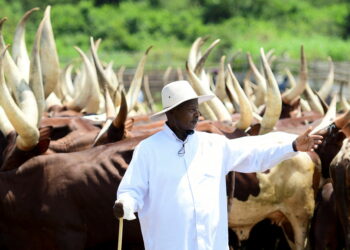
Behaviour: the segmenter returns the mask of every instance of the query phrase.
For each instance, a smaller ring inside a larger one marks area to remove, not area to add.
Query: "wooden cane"
[[[119,225],[118,240],[118,250],[121,250],[122,248],[122,242],[123,226],[123,217],[119,218]]]

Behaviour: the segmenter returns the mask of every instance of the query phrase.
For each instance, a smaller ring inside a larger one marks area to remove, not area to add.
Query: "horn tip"
[[[149,52],[154,46],[152,45],[148,47],[145,53],[147,55]]]

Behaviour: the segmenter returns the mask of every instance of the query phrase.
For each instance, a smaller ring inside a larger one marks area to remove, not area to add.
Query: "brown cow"
[[[131,159],[133,150],[142,138],[133,138],[79,152],[36,156],[27,161],[17,169],[0,173],[0,245],[7,249],[56,249],[73,250],[95,247],[108,243],[115,247],[117,232],[117,221],[113,218],[112,208],[115,198],[115,191]],[[143,249],[143,244],[137,221],[125,223],[125,249]],[[109,249],[105,244],[102,249]]]
[[[6,170],[15,169],[29,159],[37,155],[44,154],[49,147],[48,153],[63,152],[75,152],[84,150],[92,147],[99,132],[101,129],[93,125],[91,121],[78,117],[61,117],[59,118],[47,118],[41,119],[41,124],[39,141],[34,148],[25,151],[18,148],[16,142],[17,135],[14,131],[8,135],[6,139],[0,142],[2,148],[5,148],[0,151],[1,155],[0,160],[0,170]],[[120,111],[105,133],[101,135],[96,145],[99,145],[118,141],[124,138],[127,108],[125,98],[123,98]]]
[[[331,179],[328,179],[323,186],[319,191],[316,198],[316,208],[311,222],[310,233],[310,245],[311,249],[318,250],[328,249],[331,250],[341,249],[345,246],[344,243],[344,239],[339,219],[336,210],[335,198],[333,186]]]
[[[336,212],[340,221],[342,234],[345,240],[345,245],[346,249],[350,249],[350,208],[350,197],[349,193],[350,183],[350,167],[350,145],[349,140],[345,140],[342,149],[332,162],[330,168],[330,173],[333,183],[334,190],[335,196]]]

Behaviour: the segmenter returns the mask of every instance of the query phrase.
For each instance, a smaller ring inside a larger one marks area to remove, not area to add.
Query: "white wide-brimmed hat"
[[[202,103],[211,99],[214,98],[214,95],[204,95],[198,96],[195,92],[191,86],[188,81],[182,80],[178,81],[172,82],[164,86],[161,93],[162,97],[162,102],[163,110],[151,116],[152,119],[161,118],[165,113],[186,101],[194,99],[198,99],[198,104]]]

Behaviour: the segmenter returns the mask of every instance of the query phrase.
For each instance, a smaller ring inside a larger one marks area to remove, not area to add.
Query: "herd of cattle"
[[[151,121],[149,117],[153,104],[144,67],[149,50],[142,57],[126,95],[121,71],[115,75],[112,65],[101,62],[97,53],[99,42],[91,39],[91,51],[87,54],[76,48],[83,62],[77,67],[70,64],[61,71],[50,19],[50,7],[47,7],[38,28],[33,45],[31,56],[28,56],[25,40],[25,23],[37,8],[28,11],[19,22],[14,36],[11,55],[2,35],[6,18],[0,19],[0,223],[0,249],[115,249],[117,245],[118,222],[113,216],[112,208],[115,200],[116,190],[130,161],[135,147],[140,141],[162,129],[164,121]],[[312,90],[308,83],[307,64],[303,47],[301,47],[300,74],[296,80],[287,69],[290,88],[281,94],[270,66],[274,58],[271,52],[260,51],[262,64],[259,70],[248,53],[249,71],[240,85],[228,63],[226,67],[223,55],[215,80],[205,71],[205,60],[219,42],[215,41],[202,53],[201,49],[206,40],[199,37],[192,45],[186,65],[187,78],[199,95],[215,93],[215,99],[200,106],[202,117],[196,129],[202,131],[221,134],[231,139],[265,133],[276,130],[299,134],[310,126],[314,128],[313,132],[324,135],[324,141],[315,152],[301,153],[264,173],[230,173],[227,177],[227,189],[230,237],[230,247],[236,249],[350,249],[349,196],[350,179],[347,175],[350,162],[350,144],[347,138],[350,134],[350,109],[344,97],[340,95],[340,106],[336,96],[329,96],[334,80],[334,67],[331,60],[327,79],[319,91]],[[137,220],[124,222],[123,249],[144,249],[139,224]],[[143,103],[137,100],[143,83],[146,99]],[[328,104],[324,100],[332,99]]]

